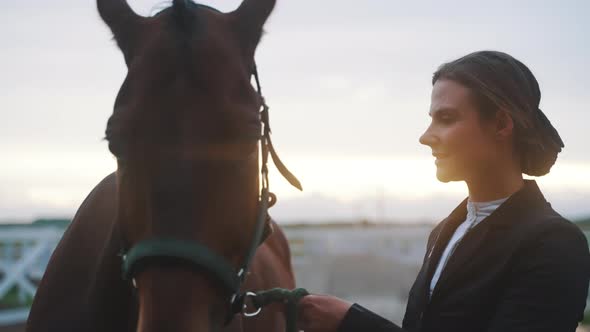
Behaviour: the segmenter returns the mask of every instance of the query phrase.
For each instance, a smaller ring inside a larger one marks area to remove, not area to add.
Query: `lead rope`
[[[307,290],[302,288],[298,288],[291,291],[286,289],[278,288],[257,292],[255,297],[252,298],[252,303],[255,308],[260,308],[273,303],[283,303],[285,306],[285,312],[286,332],[297,332],[297,307],[298,303],[301,299],[310,294]]]
[[[265,306],[275,303],[279,303],[285,305],[284,316],[285,318],[286,332],[297,332],[298,304],[302,298],[309,295],[309,292],[303,288],[299,288],[292,290],[281,288],[276,288],[268,290],[255,292],[247,292],[239,297],[235,304],[245,317],[249,318],[257,316]],[[256,310],[252,313],[245,312],[248,306],[248,299],[250,299],[249,304]]]

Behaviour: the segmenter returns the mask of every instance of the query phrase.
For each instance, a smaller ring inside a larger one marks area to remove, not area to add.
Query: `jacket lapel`
[[[434,239],[428,250],[425,260],[413,286],[413,290],[414,296],[412,300],[415,301],[413,305],[417,313],[423,312],[428,304],[429,300],[430,284],[433,274],[445,248],[452,235],[461,222],[466,218],[466,208],[467,200],[465,200],[444,220],[440,224],[439,230],[433,235]]]
[[[437,296],[442,290],[446,289],[453,277],[465,271],[466,265],[480,253],[490,230],[490,224],[492,217],[492,215],[484,220],[465,235],[460,241],[454,251],[449,258],[433,291],[433,298]]]
[[[429,292],[430,283],[438,264],[447,245],[458,226],[466,219],[466,208],[467,200],[464,200],[444,221],[440,231],[430,250],[429,256],[426,262],[426,287]]]

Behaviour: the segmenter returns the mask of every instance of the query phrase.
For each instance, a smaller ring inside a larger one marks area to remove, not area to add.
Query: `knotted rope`
[[[285,304],[285,310],[286,332],[297,332],[297,307],[298,303],[301,299],[309,294],[308,290],[301,288],[291,290],[279,288],[275,288],[269,290],[257,292],[256,296],[252,297],[252,304],[257,309],[263,308],[265,306],[274,303],[281,303]]]

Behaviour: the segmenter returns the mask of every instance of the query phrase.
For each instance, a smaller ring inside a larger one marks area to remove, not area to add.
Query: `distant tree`
[[[52,226],[62,228],[67,228],[71,222],[71,219],[63,218],[64,219],[57,218],[53,219],[41,218],[43,219],[38,219],[32,222],[32,225],[36,227]]]

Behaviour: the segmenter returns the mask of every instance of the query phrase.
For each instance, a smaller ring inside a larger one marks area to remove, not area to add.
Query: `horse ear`
[[[147,19],[136,14],[128,4],[126,0],[97,0],[97,5],[99,13],[104,22],[109,26],[119,47],[123,53],[127,64],[129,64],[133,56],[134,50],[137,42],[137,38],[140,32],[142,23]]]
[[[247,51],[253,53],[260,40],[262,33],[264,24],[270,15],[275,5],[276,0],[244,0],[237,10],[234,11],[235,19],[235,24],[237,32],[241,36],[240,40],[243,41],[244,47]]]

